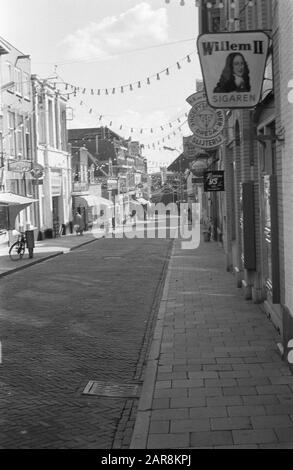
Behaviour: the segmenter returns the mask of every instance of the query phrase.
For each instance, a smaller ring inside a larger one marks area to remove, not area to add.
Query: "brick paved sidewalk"
[[[277,345],[281,339],[270,321],[257,305],[244,299],[232,275],[226,271],[223,251],[215,242],[203,243],[194,251],[181,250],[180,242],[176,240],[170,263],[144,379],[144,383],[130,448],[157,448],[161,449],[196,448],[293,448],[293,377],[289,367],[282,361]]]

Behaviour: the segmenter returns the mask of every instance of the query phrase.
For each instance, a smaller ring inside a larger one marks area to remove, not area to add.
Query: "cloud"
[[[107,56],[122,53],[134,48],[145,47],[151,44],[167,42],[168,36],[168,25],[166,9],[162,8],[155,10],[145,1],[117,16],[105,17],[101,22],[97,23],[93,22],[84,28],[80,29],[69,35],[62,41],[68,48],[68,52],[73,59],[92,58],[106,58]]]

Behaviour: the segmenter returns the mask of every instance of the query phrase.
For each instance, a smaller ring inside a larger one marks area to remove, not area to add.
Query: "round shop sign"
[[[31,173],[32,177],[36,179],[42,178],[44,173],[44,167],[42,165],[35,163],[34,163],[30,173]]]
[[[225,116],[224,111],[220,109],[216,110],[210,107],[207,102],[205,98],[197,102],[192,108],[189,113],[188,118],[188,123],[190,128],[194,135],[200,138],[205,139],[211,139],[217,136],[223,131],[225,123]]]
[[[225,112],[221,109],[214,109],[209,106],[204,92],[199,92],[186,99],[192,106],[188,116],[188,121],[189,127],[192,132],[197,144],[201,147],[207,149],[216,147],[222,144],[224,141],[222,134],[225,124]]]

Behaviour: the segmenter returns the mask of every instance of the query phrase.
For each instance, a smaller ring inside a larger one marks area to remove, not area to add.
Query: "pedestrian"
[[[84,222],[79,210],[77,210],[75,216],[74,223],[74,227],[76,231],[76,235],[81,234],[79,235],[83,235],[84,228]]]

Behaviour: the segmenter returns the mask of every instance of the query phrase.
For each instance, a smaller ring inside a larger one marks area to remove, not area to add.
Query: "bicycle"
[[[16,261],[23,258],[25,252],[26,240],[25,236],[25,232],[21,232],[18,236],[18,240],[14,243],[12,245],[9,250],[9,255],[11,260]]]

